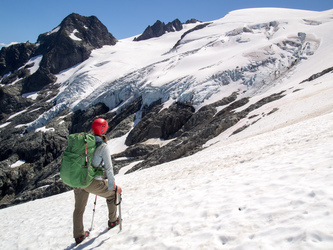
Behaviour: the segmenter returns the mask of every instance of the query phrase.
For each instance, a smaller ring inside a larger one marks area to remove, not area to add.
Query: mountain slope
[[[115,177],[118,185],[123,188],[122,214],[123,218],[123,230],[119,234],[117,228],[106,232],[107,214],[107,206],[102,198],[98,198],[94,220],[94,228],[90,236],[77,248],[120,249],[258,249],[330,249],[333,243],[332,230],[332,190],[331,186],[333,154],[331,147],[333,136],[332,129],[333,109],[326,110],[326,114],[314,112],[318,108],[327,106],[328,96],[332,99],[331,77],[325,77],[306,84],[309,88],[296,92],[298,108],[288,99],[279,105],[284,107],[272,114],[268,120],[262,119],[252,126],[235,136],[229,137],[231,131],[226,131],[220,135],[221,142],[211,141],[213,145],[191,156],[151,168],[125,175],[121,173]],[[70,249],[74,247],[72,233],[73,192],[65,193],[0,210],[2,232],[0,238],[3,247],[7,249],[25,248],[30,249]],[[84,217],[84,225],[87,230],[91,225],[94,197],[92,194],[89,199]],[[278,120],[288,121],[291,117],[299,122],[277,129],[272,121]],[[270,127],[273,131],[263,132],[259,126]],[[322,91],[325,87],[330,91]],[[313,105],[313,109],[307,108]]]
[[[58,174],[61,156],[65,147],[68,134],[90,129],[91,123],[96,116],[105,118],[111,126],[107,136],[112,141],[114,169],[116,173],[125,169],[128,173],[194,154],[217,141],[234,140],[248,131],[256,134],[287,126],[308,118],[327,113],[332,108],[330,80],[332,69],[331,61],[332,49],[332,10],[321,12],[281,9],[249,9],[231,12],[225,18],[205,23],[182,23],[183,29],[146,40],[135,41],[131,38],[118,41],[115,45],[93,50],[89,58],[81,63],[55,74],[56,80],[37,92],[27,93],[20,91],[20,80],[25,81],[25,75],[19,69],[10,75],[3,76],[1,92],[4,108],[17,101],[21,105],[1,114],[1,137],[0,177],[2,188],[0,204],[13,204],[65,191],[66,187],[62,184]],[[34,56],[24,67],[26,71],[37,72],[42,59]],[[315,103],[319,96],[326,99],[318,107]],[[300,112],[295,118],[295,111],[286,116],[291,107]],[[15,73],[19,81],[8,81]],[[309,97],[308,89],[315,92]]]

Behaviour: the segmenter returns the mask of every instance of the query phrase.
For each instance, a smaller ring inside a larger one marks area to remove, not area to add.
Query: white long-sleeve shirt
[[[95,136],[96,142],[97,144],[100,143],[102,144],[96,148],[92,160],[92,166],[97,167],[100,165],[102,160],[103,160],[104,165],[101,166],[104,167],[108,180],[108,188],[109,190],[113,190],[114,183],[115,181],[111,157],[111,152],[109,148],[106,143],[104,143],[102,139],[98,136]],[[100,176],[96,176],[95,179],[102,179],[102,177]]]

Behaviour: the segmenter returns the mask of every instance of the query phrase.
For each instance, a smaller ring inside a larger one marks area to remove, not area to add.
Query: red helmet
[[[92,129],[94,134],[97,135],[101,135],[107,132],[108,127],[108,123],[106,122],[107,121],[101,118],[98,118],[97,120],[96,118],[92,124]]]

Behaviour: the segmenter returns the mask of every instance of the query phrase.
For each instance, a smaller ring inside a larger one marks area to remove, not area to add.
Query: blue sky
[[[178,18],[182,23],[191,18],[195,18],[201,21],[212,21],[223,17],[229,12],[233,10],[248,8],[267,7],[277,7],[321,11],[333,9],[333,0],[277,0],[255,0],[251,1],[247,0],[226,1],[220,0],[115,0],[34,0],[18,0],[12,1],[4,0],[0,0],[0,46],[8,44],[12,42],[36,42],[39,34],[47,32],[58,26],[65,17],[73,12],[81,15],[88,16],[94,15],[99,19],[118,40],[137,35],[143,32],[146,27],[155,23],[156,19],[166,23]]]

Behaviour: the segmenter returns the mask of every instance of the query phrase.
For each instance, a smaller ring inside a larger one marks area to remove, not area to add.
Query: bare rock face
[[[34,44],[29,42],[25,42],[27,43],[15,44],[8,47],[3,47],[0,52],[0,78],[6,74],[16,71],[17,69],[21,67],[26,63],[27,63],[36,50],[38,46]]]
[[[169,139],[173,137],[178,130],[187,122],[194,112],[194,107],[181,103],[176,103],[167,109],[161,110],[161,105],[158,105],[155,107],[146,115],[142,119],[129,134],[126,140],[126,145],[132,145],[153,138]]]
[[[144,160],[133,166],[127,173],[130,173],[138,170],[147,168],[193,154],[201,150],[204,143],[236,124],[243,118],[247,116],[250,112],[268,103],[279,99],[283,97],[283,92],[277,93],[262,99],[240,112],[235,112],[236,109],[243,106],[249,102],[249,98],[243,98],[236,101],[237,94],[235,93],[212,104],[205,106],[192,115],[176,133],[174,138],[171,142],[159,149],[156,149],[147,155]],[[217,107],[226,105],[227,106],[217,113]],[[146,126],[141,127],[141,132],[145,133]]]
[[[118,40],[109,33],[106,27],[94,16],[86,17],[73,13],[66,17],[57,28],[50,32],[39,35],[37,42],[40,44],[37,54],[43,54],[43,58],[40,65],[41,67],[49,69],[50,73],[56,74],[63,70],[71,67],[87,59],[93,49],[100,48],[105,45],[115,45]]]
[[[149,25],[145,30],[142,35],[141,35],[133,40],[135,41],[137,41],[146,40],[155,37],[159,37],[166,33],[166,32],[170,32],[179,31],[183,29],[182,23],[178,20],[180,19],[176,19],[172,22],[170,22],[167,24],[164,23],[159,20],[158,20],[151,26]]]

